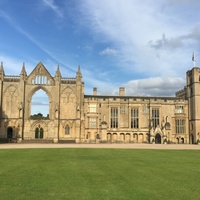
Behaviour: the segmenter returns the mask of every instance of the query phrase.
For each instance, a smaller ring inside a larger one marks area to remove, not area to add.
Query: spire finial
[[[23,62],[21,73],[21,76],[26,77],[27,75],[25,68],[25,63]]]
[[[76,74],[76,76],[80,81],[82,77],[82,76],[80,68],[80,65],[78,65],[78,70]]]
[[[80,65],[78,65],[78,69],[77,74],[81,74]]]
[[[60,68],[59,64],[58,64],[56,72],[56,77],[61,77]]]
[[[58,63],[57,70],[58,71],[60,71],[60,67]]]
[[[80,72],[80,65],[78,65],[78,72]]]

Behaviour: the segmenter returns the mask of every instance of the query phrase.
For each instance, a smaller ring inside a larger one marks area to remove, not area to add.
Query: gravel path
[[[0,144],[0,149],[16,149],[35,148],[108,148],[127,149],[183,149],[181,150],[185,149],[200,150],[200,145],[182,144],[139,144],[35,144],[37,143],[25,144],[7,143],[5,144]]]

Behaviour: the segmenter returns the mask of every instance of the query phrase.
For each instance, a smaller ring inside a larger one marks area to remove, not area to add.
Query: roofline
[[[160,96],[124,96],[108,95],[84,95],[84,97],[88,98],[92,97],[99,98],[122,98],[122,99],[126,98],[127,99],[132,98],[136,98],[151,99],[156,99],[154,98],[159,99],[169,99],[173,100],[182,99],[181,97],[168,97],[162,96],[164,97]]]

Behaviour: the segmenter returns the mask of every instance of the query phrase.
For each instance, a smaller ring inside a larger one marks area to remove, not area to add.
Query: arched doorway
[[[161,136],[158,132],[155,137],[155,143],[157,144],[161,144]]]
[[[8,127],[7,130],[7,138],[13,138],[13,128],[12,127]]]

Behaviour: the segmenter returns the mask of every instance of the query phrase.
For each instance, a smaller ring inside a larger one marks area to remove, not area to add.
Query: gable
[[[32,72],[30,74],[27,79],[27,83],[30,84],[35,84],[50,85],[54,85],[55,82],[53,77],[50,74],[43,64],[40,62],[39,62]]]

